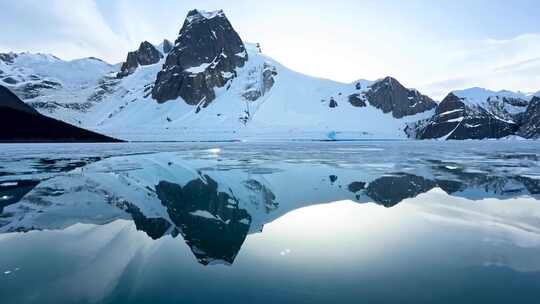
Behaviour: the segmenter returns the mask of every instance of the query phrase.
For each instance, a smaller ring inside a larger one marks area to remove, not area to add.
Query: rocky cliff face
[[[499,138],[514,134],[519,128],[518,124],[506,116],[501,117],[495,113],[488,111],[483,107],[466,103],[464,98],[459,97],[451,92],[438,106],[433,117],[425,121],[421,121],[405,130],[418,139],[431,139],[435,138],[454,139],[474,139]]]
[[[381,110],[385,113],[391,112],[394,118],[401,118],[405,116],[417,114],[435,108],[437,104],[432,99],[427,96],[423,95],[415,89],[407,89],[395,79],[391,77],[387,77],[372,84],[369,89],[365,94],[369,103],[373,106]],[[357,96],[351,96],[352,104],[360,104]]]
[[[391,113],[394,118],[400,118],[424,112],[435,108],[437,104],[427,96],[423,95],[415,89],[410,89],[406,88],[394,78],[390,77],[386,77],[375,82],[365,81],[358,81],[355,85],[355,92],[347,96],[347,100],[353,107],[365,107],[369,104],[385,113]]]
[[[168,39],[164,39],[164,40],[162,44],[162,50],[164,54],[167,54],[173,49],[174,45]]]
[[[161,58],[163,58],[163,54],[158,50],[150,42],[144,41],[139,46],[138,50],[128,53],[126,61],[123,64],[120,71],[117,75],[118,79],[132,74],[139,66],[151,65],[152,64],[158,63]],[[165,43],[164,46],[165,49]]]
[[[518,132],[518,136],[519,135],[526,138],[540,138],[540,97],[536,96],[531,99],[527,109],[521,118],[522,124]]]
[[[235,69],[244,65],[248,58],[244,44],[222,11],[208,12],[193,10],[189,12],[173,48],[168,55],[162,69],[158,74],[152,92],[152,97],[160,103],[180,97],[188,104],[193,105],[201,104],[204,108],[216,98],[214,89],[225,86],[227,82],[236,76]]]

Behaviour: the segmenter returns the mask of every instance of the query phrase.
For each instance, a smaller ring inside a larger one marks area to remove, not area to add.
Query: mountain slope
[[[0,85],[0,141],[9,142],[17,141],[32,142],[114,142],[118,140],[73,126],[68,124],[42,115],[27,105],[14,95],[6,88]]]
[[[472,139],[499,138],[514,134],[518,130],[519,126],[510,118],[500,117],[480,106],[476,106],[467,102],[465,98],[459,97],[455,93],[450,93],[438,106],[434,116],[428,120],[417,124],[415,134],[416,138],[421,139],[431,139],[435,138],[452,139]]]
[[[534,96],[531,100],[522,118],[523,123],[520,128],[518,135],[522,136],[526,138],[540,138],[540,96]]]
[[[260,46],[242,42],[223,12],[204,12],[195,10],[189,13],[171,51],[156,63],[156,55],[144,65],[126,64],[121,80],[115,76],[121,69],[120,65],[83,61],[96,68],[87,70],[89,81],[79,81],[80,76],[74,77],[76,81],[32,71],[29,66],[25,74],[39,74],[40,79],[59,83],[53,88],[42,89],[30,96],[22,94],[23,99],[42,113],[61,120],[119,138],[133,140],[231,140],[254,139],[338,139],[361,138],[405,138],[404,128],[409,123],[429,117],[436,105],[432,100],[415,90],[407,89],[396,80],[389,77],[375,81],[359,81],[347,84],[308,76],[291,70],[261,53]],[[18,69],[20,58],[12,62],[4,61],[0,68],[10,73]],[[51,64],[65,67],[67,63],[58,63],[56,59],[42,59]],[[78,74],[67,69],[66,74]],[[18,90],[19,83],[12,86]]]
[[[537,110],[532,101],[538,98],[521,92],[501,91],[492,91],[481,88],[471,88],[465,90],[455,91],[451,93],[438,105],[434,115],[426,120],[422,120],[408,126],[407,133],[412,137],[419,139],[473,139],[500,138],[512,135],[517,135],[527,138],[540,137],[540,131],[536,126]]]

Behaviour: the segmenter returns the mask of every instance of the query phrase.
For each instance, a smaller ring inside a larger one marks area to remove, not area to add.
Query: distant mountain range
[[[175,42],[165,40],[159,46],[143,41],[137,50],[129,52],[124,63],[111,65],[99,59],[93,58],[65,61],[51,55],[23,53],[0,54],[0,84],[10,89],[25,102],[42,114],[110,136],[127,140],[232,140],[255,139],[310,139],[321,140],[377,138],[456,139],[477,139],[516,136],[527,138],[540,138],[540,96],[504,91],[496,92],[478,88],[452,92],[440,104],[416,90],[404,87],[398,80],[388,77],[373,81],[361,80],[349,84],[311,77],[288,69],[262,53],[260,44],[244,43],[222,11],[206,12],[192,9],[188,14]]]

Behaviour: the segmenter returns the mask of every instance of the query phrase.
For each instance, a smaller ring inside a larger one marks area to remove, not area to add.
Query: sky
[[[188,11],[194,8],[209,10],[223,9],[232,24],[244,41],[260,43],[264,53],[292,69],[310,75],[345,82],[361,79],[373,80],[387,76],[395,77],[407,87],[413,87],[439,100],[452,90],[478,86],[496,90],[506,89],[533,92],[540,91],[540,1],[534,0],[453,0],[380,0],[376,1],[346,0],[279,0],[267,1],[233,0],[223,1],[201,0],[156,0],[0,0],[0,18],[4,26],[0,39],[0,52],[21,51],[50,53],[66,60],[92,56],[114,63],[125,60],[127,52],[136,49],[144,39],[157,44],[165,38],[174,41]]]

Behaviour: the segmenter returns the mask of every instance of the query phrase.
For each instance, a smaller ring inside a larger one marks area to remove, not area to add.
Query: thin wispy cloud
[[[188,10],[192,8],[213,9],[223,8],[236,29],[245,41],[261,42],[264,52],[292,69],[316,76],[347,82],[362,78],[375,79],[390,75],[396,77],[406,85],[420,90],[439,99],[454,89],[476,86],[498,89],[533,91],[540,89],[540,27],[530,12],[537,4],[526,0],[494,6],[494,12],[486,12],[480,0],[463,4],[467,9],[459,9],[450,2],[412,1],[406,5],[388,1],[339,1],[331,3],[324,1],[297,2],[283,1],[264,2],[244,1],[229,2],[206,0],[194,2],[162,1],[158,3],[150,1],[52,0],[43,5],[38,1],[21,0],[0,2],[0,18],[11,28],[0,36],[0,51],[23,51],[51,53],[65,59],[94,56],[115,64],[123,60],[127,52],[136,48],[143,39],[158,44],[163,38],[174,39]],[[503,18],[492,18],[498,11],[507,12],[513,21],[511,23]]]

